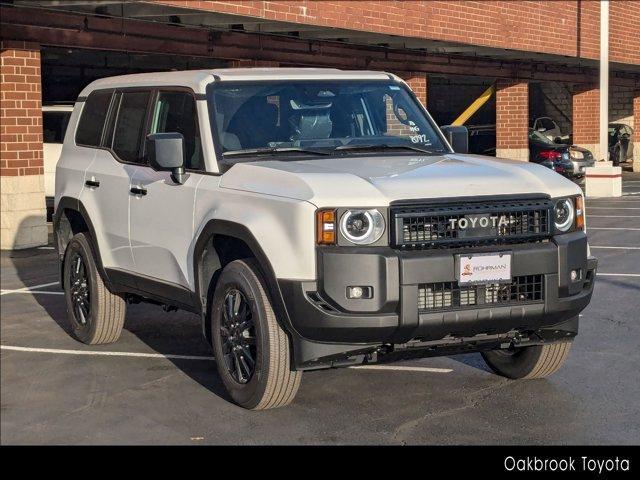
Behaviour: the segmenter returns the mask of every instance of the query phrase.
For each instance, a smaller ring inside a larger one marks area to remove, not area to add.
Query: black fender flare
[[[207,338],[207,317],[206,306],[201,303],[202,293],[207,294],[208,286],[200,285],[199,270],[199,261],[206,246],[215,235],[223,235],[236,238],[243,241],[250,249],[259,265],[267,286],[267,291],[277,318],[283,328],[291,335],[294,331],[272,265],[251,231],[244,225],[227,220],[213,219],[208,221],[201,231],[195,244],[193,256],[194,282],[195,292],[201,314],[203,332]],[[201,292],[202,287],[207,291]]]
[[[79,199],[66,196],[60,198],[53,219],[53,241],[58,253],[60,281],[61,288],[63,288],[63,272],[65,249],[61,242],[58,233],[61,218],[65,210],[71,210],[77,212],[82,218],[88,229],[90,244],[94,252],[94,256],[97,267],[107,288],[112,289],[112,285],[107,272],[103,266],[98,243],[94,228],[87,210]]]

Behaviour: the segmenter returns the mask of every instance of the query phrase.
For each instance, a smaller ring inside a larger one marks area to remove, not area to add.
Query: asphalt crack
[[[392,436],[393,441],[397,442],[403,445],[407,445],[407,436],[414,430],[423,423],[447,416],[467,409],[477,407],[493,395],[495,391],[500,390],[505,386],[513,382],[507,379],[502,379],[495,384],[472,392],[466,397],[462,405],[449,409],[428,413],[419,417],[404,422],[395,429]]]

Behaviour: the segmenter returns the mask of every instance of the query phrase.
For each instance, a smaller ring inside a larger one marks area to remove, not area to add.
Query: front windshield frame
[[[398,87],[403,90],[414,104],[417,111],[421,114],[426,125],[433,130],[434,135],[441,144],[442,148],[438,145],[436,154],[441,155],[454,153],[448,141],[425,107],[418,99],[414,93],[405,83],[391,78],[387,79],[311,79],[299,80],[295,79],[283,80],[240,80],[218,81],[210,83],[206,89],[206,98],[208,110],[209,120],[216,158],[219,171],[223,170],[222,166],[231,163],[264,160],[263,156],[258,155],[254,156],[247,155],[242,158],[234,158],[230,155],[225,156],[223,151],[215,113],[214,96],[216,90],[236,86],[252,86],[293,83],[297,84],[342,83],[346,84],[353,83],[360,83],[390,85]],[[354,152],[340,151],[338,155],[343,156],[358,155]],[[333,154],[337,155],[339,151],[327,150]],[[323,156],[308,158],[325,158]]]

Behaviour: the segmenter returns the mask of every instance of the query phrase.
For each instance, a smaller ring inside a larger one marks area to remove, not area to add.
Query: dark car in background
[[[568,178],[576,179],[584,176],[585,168],[594,165],[594,159],[592,153],[588,150],[577,146],[554,142],[541,132],[529,128],[529,161],[543,165]],[[474,125],[468,127],[469,135],[469,152],[484,155],[496,155],[496,127],[492,124]]]
[[[608,138],[609,158],[613,163],[616,166],[627,161],[633,157],[634,130],[626,124],[616,123],[610,123],[608,131]]]
[[[573,145],[568,145],[556,143],[541,133],[533,129],[529,129],[529,143],[530,161],[537,163],[541,163],[544,161],[552,161],[557,172],[569,178],[579,178],[584,176],[586,167],[594,166],[595,161],[592,154],[589,150]]]

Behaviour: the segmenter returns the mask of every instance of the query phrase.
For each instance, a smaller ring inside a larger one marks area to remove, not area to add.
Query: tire
[[[219,375],[234,402],[247,409],[260,410],[282,407],[290,403],[298,391],[303,373],[292,370],[288,336],[279,325],[266,292],[265,284],[257,264],[253,259],[231,261],[224,269],[218,280],[211,305],[210,314],[213,350]]]
[[[489,367],[497,374],[512,379],[524,379],[545,378],[556,372],[563,364],[569,353],[572,341],[565,341],[544,345],[524,347],[508,351],[498,350],[483,352],[482,356]]]
[[[83,233],[79,233],[72,238],[67,247],[64,258],[63,279],[68,320],[70,324],[72,335],[81,342],[92,345],[112,343],[119,339],[123,326],[126,310],[126,304],[123,298],[110,292],[106,287],[98,271],[90,242],[87,236]],[[78,301],[78,297],[84,297],[84,301]]]

